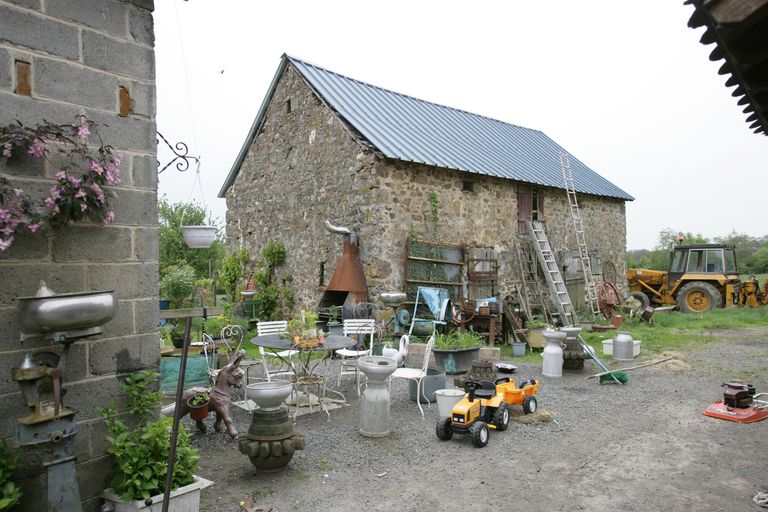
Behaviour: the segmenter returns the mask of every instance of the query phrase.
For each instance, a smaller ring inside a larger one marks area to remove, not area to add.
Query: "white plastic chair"
[[[422,393],[422,383],[423,379],[427,374],[430,358],[436,335],[434,330],[426,345],[423,362],[421,368],[397,368],[391,376],[392,379],[399,378],[409,380],[417,381],[417,401],[423,420],[424,416],[424,412],[420,402],[420,400]],[[427,402],[428,408],[429,406],[429,402]]]
[[[286,350],[278,352],[266,352],[264,347],[259,346],[259,352],[261,356],[264,375],[267,382],[271,381],[272,377],[286,375],[294,375],[293,358],[298,352],[297,350]],[[267,322],[257,322],[257,336],[272,334],[278,335],[287,331],[287,321],[271,321]],[[282,369],[282,365],[280,370],[270,370],[267,361],[267,357],[271,357],[273,360],[277,358],[282,363],[288,362],[288,369]]]
[[[358,342],[357,347],[350,349],[342,349],[336,350],[336,354],[341,356],[341,362],[337,385],[341,385],[341,379],[343,375],[355,375],[358,396],[360,396],[360,373],[357,364],[357,360],[361,357],[371,355],[374,339],[374,334],[377,330],[376,319],[345,319],[343,323],[343,335],[349,337],[355,337]],[[368,336],[368,346],[366,349],[365,337]]]

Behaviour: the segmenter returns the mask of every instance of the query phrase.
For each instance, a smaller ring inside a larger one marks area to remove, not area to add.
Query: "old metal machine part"
[[[582,329],[581,327],[564,327],[559,329],[566,334],[563,343],[563,370],[582,370],[584,367],[584,361],[589,357],[581,347],[579,343],[579,339]]]
[[[21,449],[27,453],[28,457],[36,461],[46,469],[47,493],[47,505],[46,512],[78,512],[82,510],[75,466],[75,439],[77,432],[75,417],[76,411],[63,406],[62,399],[64,392],[61,385],[64,372],[63,364],[66,356],[67,347],[61,357],[51,352],[42,352],[32,355],[26,355],[19,366],[12,369],[11,378],[19,384],[26,405],[34,409],[31,415],[17,420],[16,440]]]
[[[68,344],[81,337],[102,333],[104,324],[110,321],[117,313],[118,305],[114,290],[60,294],[56,294],[48,288],[44,281],[40,281],[40,286],[35,296],[20,298],[18,308],[20,322],[24,331],[20,336],[22,341],[32,338],[43,338]]]
[[[741,380],[732,380],[723,384],[723,400],[718,401],[706,408],[703,415],[734,422],[750,423],[760,421],[768,418],[768,393],[757,393],[754,386]]]

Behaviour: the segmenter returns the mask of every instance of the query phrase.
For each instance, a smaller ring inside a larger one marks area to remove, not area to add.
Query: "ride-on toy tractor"
[[[489,428],[502,431],[507,429],[509,421],[509,407],[513,405],[521,405],[525,414],[534,413],[537,408],[537,401],[535,397],[540,385],[535,379],[525,380],[518,388],[514,381],[504,376],[494,382],[469,380],[466,384],[469,393],[453,407],[450,417],[438,418],[436,426],[436,434],[439,439],[446,441],[452,438],[453,434],[462,434],[469,433],[474,445],[479,448],[486,446],[489,440]]]

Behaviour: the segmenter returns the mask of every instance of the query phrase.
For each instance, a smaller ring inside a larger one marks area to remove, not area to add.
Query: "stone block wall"
[[[404,244],[410,233],[428,239],[432,232],[429,196],[434,192],[438,200],[438,239],[444,242],[494,249],[499,259],[501,281],[498,293],[505,296],[517,275],[513,244],[517,230],[517,191],[520,184],[509,180],[382,158],[354,139],[354,132],[338,120],[290,65],[278,85],[261,128],[235,181],[227,193],[227,233],[234,246],[238,239],[250,252],[253,261],[270,239],[285,243],[288,257],[281,274],[291,276],[298,307],[316,307],[341,253],[341,237],[327,233],[321,226],[324,219],[349,227],[359,235],[361,259],[371,298],[383,291],[403,289]],[[624,201],[579,195],[589,248],[613,260],[622,273],[626,241]],[[565,190],[542,188],[538,192],[544,196],[544,215],[554,250],[577,250]]]
[[[10,371],[28,353],[46,350],[61,354],[63,345],[41,340],[20,341],[16,309],[19,297],[34,295],[40,279],[58,293],[115,289],[119,300],[119,313],[106,327],[104,334],[75,341],[68,352],[64,380],[66,405],[79,411],[76,449],[78,479],[85,512],[99,510],[101,501],[98,495],[107,484],[111,468],[103,424],[96,411],[121,395],[121,377],[140,369],[159,367],[158,308],[158,233],[156,209],[157,170],[156,165],[154,39],[151,0],[12,0],[0,0],[0,124],[6,125],[18,120],[27,125],[36,125],[44,119],[56,123],[72,123],[81,113],[104,126],[99,132],[105,142],[123,154],[122,182],[112,203],[116,221],[106,227],[81,222],[47,237],[33,235],[17,237],[10,249],[0,254],[0,404],[5,412],[0,420],[0,436],[12,447],[17,418],[28,414],[16,383],[10,379]],[[25,191],[41,193],[51,187],[56,169],[32,158],[22,162],[0,163],[0,174]],[[33,463],[22,472],[23,501],[19,510],[44,510],[46,486],[40,467]]]

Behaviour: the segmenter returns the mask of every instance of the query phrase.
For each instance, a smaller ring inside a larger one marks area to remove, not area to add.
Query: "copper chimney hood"
[[[331,306],[342,306],[342,318],[354,318],[354,309],[359,304],[367,302],[367,287],[361,263],[359,259],[359,249],[357,235],[347,228],[333,225],[327,219],[323,224],[330,233],[343,235],[343,242],[342,255],[338,260],[333,274],[327,286],[319,307],[324,308]]]

